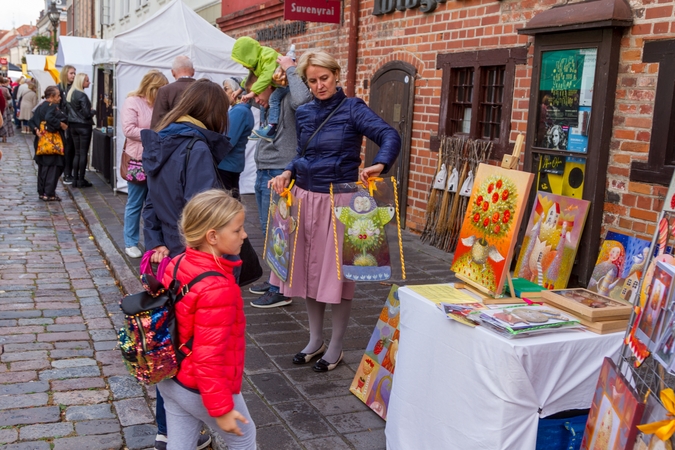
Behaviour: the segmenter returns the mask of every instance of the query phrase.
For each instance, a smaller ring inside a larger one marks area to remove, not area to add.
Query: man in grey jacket
[[[270,197],[269,180],[281,174],[287,165],[295,156],[297,152],[297,144],[295,111],[299,106],[312,100],[313,96],[303,81],[295,72],[295,62],[290,56],[282,56],[277,59],[278,64],[286,71],[288,81],[289,91],[283,98],[281,102],[279,123],[276,134],[272,142],[260,138],[254,157],[257,169],[257,176],[255,186],[255,193],[263,235],[266,231]],[[266,281],[260,284],[252,286],[249,291],[255,294],[262,294],[261,297],[251,302],[251,306],[259,308],[271,308],[290,304],[292,300],[280,294],[278,286],[273,286]],[[270,86],[267,90],[261,93],[256,100],[260,105],[267,106],[267,100],[274,87]]]

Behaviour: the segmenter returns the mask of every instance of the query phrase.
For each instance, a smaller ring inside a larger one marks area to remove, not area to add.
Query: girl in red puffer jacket
[[[190,347],[191,351],[181,347],[189,355],[183,360],[176,378],[159,382],[158,387],[164,399],[167,418],[168,450],[195,449],[203,421],[216,431],[217,429],[230,450],[254,450],[256,446],[256,430],[241,393],[245,347],[245,321],[242,296],[232,271],[241,264],[238,254],[247,235],[244,229],[245,212],[242,204],[223,191],[214,189],[195,195],[186,205],[181,216],[180,227],[186,250],[178,269],[177,278],[183,286],[204,272],[215,271],[224,276],[210,276],[195,285],[175,306],[179,342]],[[168,286],[178,256],[167,267],[163,281]]]

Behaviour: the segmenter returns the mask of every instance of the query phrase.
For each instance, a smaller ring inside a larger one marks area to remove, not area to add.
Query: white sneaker
[[[137,246],[132,246],[134,247],[129,247],[125,248],[125,253],[131,258],[139,258],[143,255],[141,251]]]

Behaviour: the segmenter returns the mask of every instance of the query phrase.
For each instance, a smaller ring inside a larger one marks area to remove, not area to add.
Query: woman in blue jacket
[[[247,142],[255,124],[254,118],[251,108],[251,104],[241,99],[245,92],[240,85],[240,81],[234,78],[228,78],[223,83],[223,88],[230,102],[231,107],[229,111],[229,128],[227,132],[227,136],[230,142],[233,147],[231,152],[219,163],[218,168],[226,190],[230,190],[233,197],[239,199],[239,182],[240,176],[245,167],[245,155]]]
[[[295,268],[291,287],[272,276],[271,284],[280,283],[282,295],[305,298],[310,330],[310,341],[293,359],[293,364],[304,364],[322,355],[312,368],[319,373],[333,370],[343,358],[342,345],[350,314],[355,285],[352,281],[338,280],[333,236],[330,191],[331,184],[352,183],[360,179],[367,184],[367,179],[387,172],[394,163],[400,151],[401,141],[398,133],[358,98],[348,98],[339,86],[340,66],[333,57],[322,51],[308,51],[300,57],[296,71],[307,83],[314,97],[313,101],[298,107],[296,114],[296,124],[298,139],[297,155],[282,174],[269,182],[277,193],[281,193],[295,177],[293,196],[303,200],[294,259]],[[360,172],[362,140],[364,135],[381,147],[371,165]],[[332,304],[332,333],[328,349],[323,340],[323,318],[326,304]],[[334,110],[333,116],[323,123]]]

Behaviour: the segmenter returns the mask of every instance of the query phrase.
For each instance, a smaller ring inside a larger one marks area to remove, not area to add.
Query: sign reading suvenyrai
[[[341,2],[338,0],[286,0],[284,7],[284,20],[294,20],[327,23],[340,23],[341,8]]]

